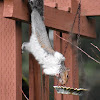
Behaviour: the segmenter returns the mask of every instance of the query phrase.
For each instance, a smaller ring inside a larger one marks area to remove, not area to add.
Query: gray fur
[[[37,10],[42,18],[43,18],[43,15],[44,11],[43,13],[44,9],[44,4],[43,0],[28,0],[29,3],[32,10],[35,8],[36,10],[37,8]]]

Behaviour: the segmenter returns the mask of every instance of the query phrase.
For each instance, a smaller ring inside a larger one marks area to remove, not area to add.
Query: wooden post
[[[22,45],[21,40],[22,42],[21,37],[21,25],[20,23],[15,21],[15,20],[3,18],[3,1],[0,1],[0,100],[22,100],[22,95],[21,91],[22,85],[22,64],[21,47],[21,43]]]
[[[66,59],[65,62],[66,67],[70,69],[69,74],[69,79],[67,84],[65,85],[68,87],[79,88],[79,77],[78,68],[77,53],[77,48],[73,47],[72,45],[68,44],[68,46],[66,50],[66,54],[64,55]],[[66,99],[71,100],[79,100],[79,96],[67,95],[63,95],[63,100],[68,100]],[[62,41],[62,54],[64,54],[66,43],[65,41]],[[71,35],[64,33],[62,34],[62,38],[69,39],[67,38]],[[71,39],[72,43],[75,43],[73,44],[78,45],[76,43],[76,39],[74,38],[75,39]]]
[[[40,67],[38,63],[32,55],[30,55],[29,68],[29,100],[41,100],[41,76]]]
[[[42,77],[42,99],[40,100],[49,100],[49,76],[43,74]]]
[[[55,33],[59,35],[60,37],[60,32],[54,31],[54,50],[60,52],[61,52],[61,46],[62,40],[58,38],[55,34]],[[54,91],[54,100],[62,100],[62,95],[57,93],[55,89]],[[59,85],[58,82],[58,81],[55,77],[54,84],[55,85]]]
[[[72,45],[69,44],[67,48],[67,49],[65,57],[66,57],[65,64],[67,68],[70,68],[69,77],[68,83],[66,85],[67,87],[71,87],[78,88],[79,86],[78,70],[77,59],[77,54],[76,50],[77,52],[76,48],[73,48]],[[64,54],[66,43],[66,42],[60,39],[58,39],[60,38],[56,36],[54,32],[54,46],[55,50],[61,52],[63,54]],[[57,94],[56,90],[54,93],[56,94],[54,96],[55,100],[68,100],[66,99],[71,100],[79,100],[79,97],[77,96],[69,95],[65,95]],[[61,36],[66,39],[69,37],[69,34],[56,32],[59,36]],[[53,85],[60,85],[58,84],[57,84],[57,80],[55,80],[55,84]],[[76,41],[77,40],[72,41],[75,43]]]

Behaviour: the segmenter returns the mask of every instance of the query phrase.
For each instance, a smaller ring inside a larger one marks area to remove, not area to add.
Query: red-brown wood
[[[16,54],[15,52],[16,56],[15,55],[16,64],[16,100],[21,100],[22,98],[21,87],[22,89],[22,57],[21,53],[22,51],[21,50],[22,40],[22,36],[21,32],[22,34],[21,26],[21,22],[15,22],[16,27],[15,30],[15,41],[17,43],[13,45],[16,47],[15,50]],[[9,41],[11,40],[8,38],[6,38],[10,40]],[[11,27],[10,24],[9,27]],[[11,33],[10,32],[10,34],[11,34]],[[13,33],[12,32],[12,34],[13,34]],[[9,43],[9,42],[8,41],[8,43]],[[10,56],[11,56],[11,55],[10,54]],[[8,60],[9,60],[9,59],[8,58]],[[7,100],[8,100],[8,99],[7,98]],[[11,100],[11,99],[10,98],[10,100]]]
[[[42,100],[49,100],[49,76],[43,74],[42,77]]]
[[[100,0],[95,0],[97,1],[93,0],[81,0],[81,15],[84,16],[100,16],[100,9],[99,11],[100,7]],[[72,5],[71,3],[72,7],[72,13],[76,13],[76,10],[78,6],[79,0],[72,0]]]
[[[66,11],[70,11],[71,7],[71,0],[44,0],[47,7],[49,4],[49,7],[55,7],[51,5],[54,5],[55,3],[55,6],[57,9]],[[60,2],[60,3],[59,4],[59,2]]]
[[[55,1],[58,5],[58,9],[66,11],[70,11],[69,10],[71,7],[71,0],[55,0]]]
[[[45,23],[47,27],[61,31],[66,31],[70,32],[74,19],[75,15],[72,14],[67,12],[63,11],[48,7],[45,6],[45,14],[44,12],[45,19]],[[95,21],[93,19],[89,19],[89,20],[85,17],[81,17],[81,23],[80,28],[81,26],[80,34],[84,36],[95,38],[96,37],[95,26]],[[73,33],[76,33],[77,35],[78,31],[78,19],[77,17],[76,21],[73,31]]]
[[[66,67],[70,69],[69,74],[69,79],[67,84],[66,85],[67,87],[71,87],[78,88],[79,86],[79,76],[78,69],[77,54],[77,50],[74,46],[73,48],[72,45],[68,44],[68,46],[66,50],[66,54],[64,55],[66,59],[65,62]],[[79,97],[78,96],[68,95],[63,95],[63,100],[79,100]],[[65,41],[62,41],[62,54],[64,54],[66,43]],[[64,33],[63,33],[62,36],[62,37],[66,39],[71,35]],[[76,39],[72,40],[72,39],[70,40],[74,42],[73,43],[77,45],[76,43]]]
[[[68,83],[66,85],[67,87],[71,87],[78,88],[79,86],[78,70],[77,57],[77,52],[76,48],[72,47],[73,46],[69,44],[66,51],[65,58],[66,56],[65,64],[67,68],[70,68],[69,77]],[[63,54],[64,54],[66,43],[66,42],[58,38],[55,34],[55,31],[54,34],[54,46],[55,50],[61,52]],[[66,99],[71,100],[79,100],[79,97],[77,96],[70,95],[66,95],[56,94],[58,93],[54,90],[55,91],[54,94],[55,92],[54,98],[55,96],[55,100],[68,100]],[[69,36],[68,34],[64,33],[62,35],[63,38],[67,39]],[[61,85],[57,83],[57,80],[55,80],[55,84],[53,85]],[[58,36],[59,35],[61,34],[57,32]],[[75,43],[76,41],[77,40],[72,41]]]
[[[49,76],[45,76],[45,99],[43,100],[49,100]]]
[[[22,95],[21,91],[22,85],[22,65],[21,48],[21,25],[20,23],[16,23],[16,21],[15,20],[3,18],[3,3],[4,2],[0,1],[0,100],[22,100]]]
[[[85,16],[100,16],[100,0],[95,0],[97,1],[93,0],[82,0],[82,15]]]
[[[0,100],[21,100],[22,95],[21,94],[21,81],[22,77],[21,66],[21,28],[20,23],[16,23],[16,19],[17,20],[24,21],[29,23],[29,13],[27,4],[27,0],[4,0],[4,11],[3,8],[3,3],[1,0],[0,2],[0,47],[1,45],[0,52],[0,81],[0,87],[1,85],[0,92]],[[51,1],[45,0],[45,4],[44,8],[45,10],[44,14],[45,18],[45,22],[46,26],[55,30],[66,32],[62,34],[62,38],[66,38],[70,35],[67,34],[69,33],[75,16],[76,10],[78,6],[78,0],[67,0],[48,0]],[[30,55],[29,79],[29,99],[32,100],[49,100],[49,80],[48,76],[45,76],[43,83],[42,90],[41,89],[41,80],[40,67],[38,63],[32,55]],[[88,0],[86,1],[82,1],[82,15],[85,15],[81,17],[81,29],[80,34],[84,36],[95,38],[96,36],[95,28],[95,24],[94,20],[90,19],[88,20],[85,16],[96,15],[100,15],[99,12],[99,8],[100,8],[98,5],[100,4],[99,0],[95,3],[96,2]],[[67,49],[66,56],[65,54],[66,59],[65,63],[68,68],[70,68],[69,76],[69,80],[66,86],[68,86],[78,88],[79,79],[78,78],[78,71],[76,55],[77,55],[75,49],[70,45],[69,44]],[[54,49],[62,53],[63,53],[65,48],[65,42],[61,40],[56,36],[54,35]],[[54,93],[55,100],[79,100],[79,96],[66,95],[56,94],[58,93],[54,90],[55,95]],[[76,19],[75,28],[74,26],[73,33],[78,34],[78,19]],[[54,85],[61,85],[56,83],[58,83],[56,79],[55,80]],[[68,14],[68,10],[69,12],[71,7],[73,14],[69,13]],[[12,19],[7,19],[2,17],[7,17],[12,18]],[[56,33],[60,35],[60,34],[61,33],[57,32]],[[98,9],[96,12],[95,9]],[[91,6],[94,5],[94,7]],[[76,40],[73,41],[76,42]],[[88,6],[85,5],[90,5]],[[15,19],[15,20],[11,20],[14,19]]]
[[[49,2],[45,0],[44,5],[49,6],[47,7],[57,8],[57,6],[56,2],[50,2],[49,0]]]
[[[19,19],[23,21],[24,20],[25,21],[29,21],[29,17],[30,13],[29,15],[28,5],[27,1],[29,0],[4,0],[4,7],[3,16],[12,18],[13,19]]]
[[[56,8],[49,7],[45,5],[44,8],[45,24],[46,26],[55,30],[57,30],[65,32],[70,32],[72,24],[73,24],[73,22],[75,15],[62,10],[54,9]],[[5,1],[4,4],[4,17],[9,17],[14,19],[18,19],[26,21],[30,22],[29,21],[29,13],[28,15],[29,11],[27,9],[26,11],[27,7],[24,5],[27,4],[23,2],[25,1],[21,2],[21,0],[4,0]],[[85,17],[81,17],[81,29],[80,34],[84,36],[95,38],[96,37],[95,26],[95,21],[93,19],[89,19],[89,20]],[[74,31],[72,32],[77,34],[78,32],[78,27],[77,29],[78,23],[77,19],[76,22],[75,26],[73,30]],[[17,2],[16,5],[10,1]],[[25,10],[23,7],[26,7]],[[19,5],[19,7],[15,7],[18,6]],[[18,5],[17,4],[17,3],[19,4]],[[20,1],[18,2],[17,1]],[[59,3],[60,5],[60,2]]]
[[[34,95],[35,90],[34,92],[34,85],[35,87],[34,82],[34,76],[33,63],[33,59],[32,61],[33,58],[31,54],[29,57],[29,100],[35,100],[34,97],[35,93]]]
[[[58,38],[55,34],[55,33],[59,35],[60,37],[60,32],[54,31],[54,50],[60,52],[61,52],[61,44],[62,40]],[[62,95],[57,93],[55,89],[54,91],[54,100],[62,100]],[[58,84],[58,81],[55,77],[54,79],[54,85],[56,86],[61,84]]]
[[[30,58],[29,63],[30,61],[29,70],[29,100],[41,100],[41,74],[40,67],[38,63],[35,59],[35,57],[34,59],[32,55],[30,55]]]

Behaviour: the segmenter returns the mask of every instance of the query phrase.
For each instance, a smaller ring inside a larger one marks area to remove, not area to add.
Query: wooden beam
[[[4,8],[3,15],[4,17],[8,17],[14,19],[18,19],[23,21],[27,21],[25,22],[29,21],[29,16],[30,14],[28,8],[28,2],[27,1],[29,0],[4,0]]]
[[[21,29],[21,23],[16,22],[15,20],[9,19],[3,17],[3,1],[0,1],[0,100],[22,100],[22,91],[21,93],[22,85],[22,63],[21,46],[22,42]]]
[[[30,57],[29,64],[29,100],[41,100],[41,75],[40,66],[33,56],[33,55],[28,56]]]
[[[100,0],[95,0],[97,1],[93,0],[81,0],[81,15],[84,16],[100,16]],[[74,13],[75,15],[76,11],[76,10],[78,6],[79,0],[72,0],[72,13]]]
[[[65,85],[68,87],[79,88],[79,73],[78,64],[77,53],[77,49],[71,45],[69,43],[66,50],[66,54],[64,54],[65,48],[66,46],[66,42],[62,40],[62,48],[61,46],[62,50],[62,55],[63,53],[66,59],[65,58],[65,63],[66,67],[70,69],[69,74],[69,79],[67,84]],[[79,96],[67,95],[63,95],[63,100],[79,100]],[[68,39],[70,35],[65,33],[64,34],[63,32],[62,37],[66,39],[67,37]],[[71,41],[74,41],[72,42],[77,45],[76,41],[75,37],[73,40],[71,38]]]
[[[55,30],[61,31],[64,32],[70,32],[73,22],[75,15],[62,10],[54,9],[56,8],[49,7],[45,5],[44,7],[45,11],[44,10],[45,22],[46,26]],[[4,17],[7,17],[20,20],[24,21],[29,22],[29,13],[27,5],[27,2],[23,1],[22,3],[22,0],[4,0],[4,14],[3,12]],[[88,19],[85,17],[81,17],[81,31],[80,33],[81,35],[89,37],[94,38],[96,37],[95,26],[95,21],[92,19]],[[78,34],[78,20],[77,18],[73,31],[73,33]]]
[[[66,32],[70,32],[74,19],[75,15],[72,14],[65,11],[60,10],[53,8],[45,6],[45,10],[44,14],[45,18],[45,22],[46,26],[55,30]],[[96,37],[95,26],[95,21],[92,19],[88,19],[85,17],[81,16],[81,23],[80,28],[81,26],[80,34],[84,36],[95,38]],[[73,31],[73,33],[78,34],[78,19],[77,17],[76,21]]]

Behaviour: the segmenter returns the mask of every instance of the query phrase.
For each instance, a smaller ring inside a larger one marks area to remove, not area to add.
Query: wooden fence
[[[29,23],[29,13],[27,4],[27,0],[0,0],[0,100],[22,100],[22,95],[21,91],[22,85],[22,64],[21,45],[22,43],[21,22],[24,22]],[[68,38],[69,36],[68,32],[70,32],[71,26],[73,22],[75,15],[76,10],[78,6],[79,0],[45,0],[44,5],[44,9],[45,25],[49,28],[53,29],[54,31],[54,49],[62,53],[64,53],[65,45],[66,43],[55,35],[55,33],[64,38]],[[40,67],[36,60],[35,60],[33,56],[30,55],[29,62],[29,100],[49,100],[49,77],[45,75],[45,79],[43,82],[44,84],[41,89],[41,82]],[[96,38],[95,27],[95,23],[93,19],[87,19],[86,16],[95,16],[100,15],[100,4],[99,0],[96,1],[92,0],[82,0],[81,19],[81,25],[80,35],[92,38]],[[78,66],[76,56],[76,50],[72,49],[71,45],[69,45],[65,56],[66,58],[65,64],[70,68],[69,76],[69,80],[66,86],[73,87],[79,87],[78,70]],[[54,100],[79,100],[78,96],[69,95],[65,95],[57,94],[55,90],[54,93]],[[78,19],[76,19],[75,28],[74,26],[73,33],[78,34]],[[57,82],[55,78],[54,85],[57,85]],[[76,40],[73,41],[76,43]]]

